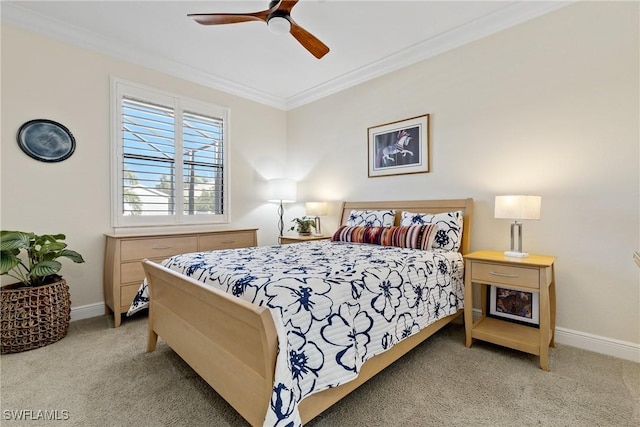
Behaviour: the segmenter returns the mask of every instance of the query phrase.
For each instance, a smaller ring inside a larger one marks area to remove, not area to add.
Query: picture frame
[[[539,293],[517,290],[490,285],[487,301],[487,316],[496,318],[533,327],[539,328],[540,321],[539,298]]]
[[[430,114],[423,115],[368,128],[368,177],[375,177],[429,172],[429,156]]]
[[[24,123],[19,129],[16,136],[19,147],[29,156],[36,160],[44,162],[60,162],[70,157],[75,150],[76,144],[75,139],[71,133],[66,127],[59,123],[51,120],[43,119],[35,119]]]

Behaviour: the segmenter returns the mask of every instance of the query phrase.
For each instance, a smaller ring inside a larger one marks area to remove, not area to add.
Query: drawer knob
[[[516,278],[519,276],[516,274],[511,274],[501,273],[490,271],[489,274],[500,277]]]

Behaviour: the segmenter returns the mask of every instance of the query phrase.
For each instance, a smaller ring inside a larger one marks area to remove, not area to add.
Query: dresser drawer
[[[145,258],[156,258],[167,257],[182,253],[196,252],[198,249],[198,236],[182,236],[180,237],[170,237],[152,238],[127,240],[121,241],[121,261],[128,261],[141,260]]]
[[[490,263],[472,262],[471,270],[472,281],[476,282],[500,284],[539,289],[539,269]]]
[[[134,298],[138,291],[140,287],[141,283],[137,283],[139,284],[134,284],[121,287],[121,302],[120,300],[121,307],[126,308],[128,310],[132,303]]]
[[[128,284],[134,282],[141,283],[145,276],[143,267],[141,261],[133,261],[131,262],[121,263],[120,280],[121,284]],[[165,258],[147,258],[157,263],[161,263]]]
[[[251,247],[256,245],[255,240],[255,232],[251,231],[244,232],[222,233],[208,235],[203,235],[199,236],[199,250],[202,251]]]

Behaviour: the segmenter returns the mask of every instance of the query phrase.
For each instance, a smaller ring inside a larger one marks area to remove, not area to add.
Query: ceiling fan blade
[[[259,12],[254,14],[237,14],[231,13],[227,14],[223,13],[199,14],[188,14],[188,16],[198,23],[204,25],[213,25],[237,23],[255,21],[262,21],[266,22],[266,18],[267,14],[264,14],[264,17],[260,15],[263,12]]]
[[[293,19],[289,18],[291,25],[290,34],[301,44],[314,56],[319,59],[329,52],[331,50],[324,43],[310,33],[293,21]]]
[[[282,0],[277,8],[277,10],[281,11],[287,14],[290,14],[293,7],[297,4],[299,0]]]
[[[251,13],[216,13],[188,14],[187,16],[193,19],[197,22],[203,25],[215,25],[237,23],[255,21],[262,21],[267,22],[267,17],[279,8],[282,3],[282,0],[270,8],[262,11]],[[291,7],[296,4],[293,2],[294,3]]]

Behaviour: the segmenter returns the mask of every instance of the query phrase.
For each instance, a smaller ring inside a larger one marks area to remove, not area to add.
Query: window
[[[227,136],[228,120],[228,111],[222,108],[114,79],[112,83],[112,192],[114,226],[159,225],[190,224],[208,222],[228,222]]]

